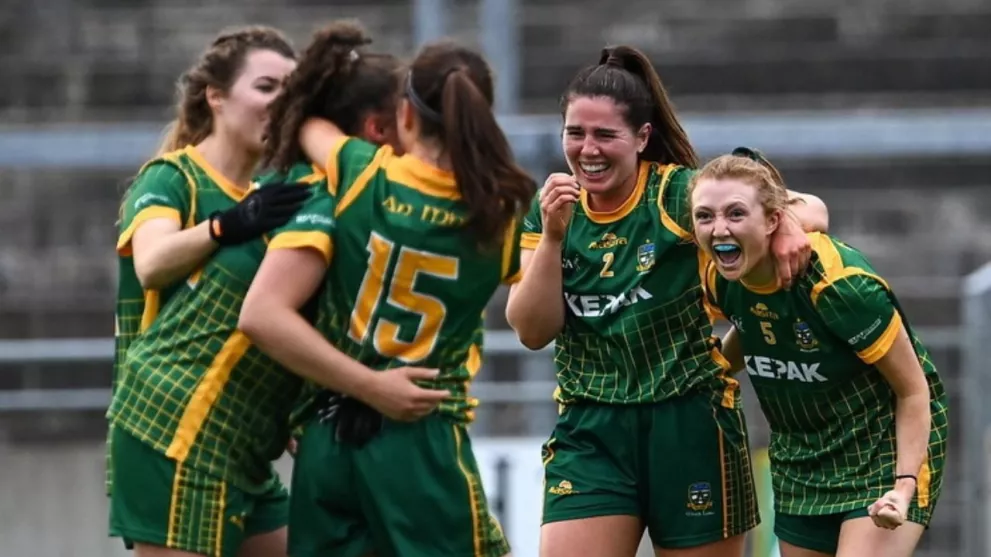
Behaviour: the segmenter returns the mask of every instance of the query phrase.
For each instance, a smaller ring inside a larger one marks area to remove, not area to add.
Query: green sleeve
[[[335,196],[345,200],[347,190],[356,185],[360,186],[357,182],[369,168],[381,166],[384,159],[392,153],[391,147],[386,146],[382,147],[354,137],[344,137],[333,149],[323,167],[327,176],[328,190]]]
[[[329,264],[333,254],[333,235],[336,225],[335,213],[336,205],[336,199],[324,185],[313,186],[313,194],[286,224],[274,231],[267,250],[311,248],[319,251],[324,257],[325,261]]]
[[[530,208],[521,221],[520,232],[520,239],[519,244],[522,249],[535,250],[542,236],[542,225],[540,203],[540,194],[539,190],[532,200]]]
[[[142,223],[159,218],[168,218],[181,225],[189,220],[192,206],[192,188],[186,175],[177,167],[165,161],[156,161],[143,168],[129,189],[121,208],[120,232],[117,244],[118,253],[122,255],[131,255],[131,240],[135,231]]]
[[[817,311],[832,332],[847,343],[865,363],[874,364],[888,353],[902,326],[902,320],[889,295],[887,287],[880,278],[868,273],[848,268],[841,277],[820,283],[812,290],[812,298]]]
[[[682,166],[673,171],[663,189],[662,208],[664,213],[679,230],[671,230],[680,236],[689,236],[692,229],[692,221],[689,201],[689,188],[690,182],[696,171]],[[664,224],[670,228],[670,222]]]

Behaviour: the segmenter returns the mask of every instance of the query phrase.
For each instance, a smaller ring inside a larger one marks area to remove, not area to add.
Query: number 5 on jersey
[[[765,342],[769,345],[776,345],[776,338],[773,331],[771,322],[765,321],[761,321],[760,326]]]
[[[371,333],[374,348],[379,354],[411,363],[419,362],[429,356],[435,346],[447,312],[443,301],[435,297],[415,290],[416,279],[420,273],[448,280],[457,280],[459,268],[458,259],[401,246],[392,273],[388,273],[396,244],[373,232],[369,238],[367,249],[369,253],[368,268],[360,286],[354,310],[351,314],[348,335],[355,342],[364,343]],[[399,336],[401,325],[384,317],[399,312],[411,314],[418,322],[412,341],[404,341]],[[379,305],[386,285],[388,289],[385,308]]]

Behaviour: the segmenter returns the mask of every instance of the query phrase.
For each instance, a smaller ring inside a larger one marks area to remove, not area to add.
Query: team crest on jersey
[[[707,482],[697,482],[690,484],[688,492],[688,501],[687,505],[690,510],[697,512],[703,512],[713,507],[711,485]]]
[[[793,328],[798,346],[804,351],[814,351],[818,350],[818,342],[814,337],[809,325],[803,321],[799,320],[794,323]]]
[[[644,244],[639,247],[637,253],[637,261],[638,263],[636,268],[638,272],[643,273],[648,271],[655,265],[655,245],[648,240]]]
[[[615,234],[611,232],[606,232],[600,240],[591,242],[588,247],[593,250],[600,249],[608,249],[629,244],[628,243],[628,239],[624,237],[619,237]]]

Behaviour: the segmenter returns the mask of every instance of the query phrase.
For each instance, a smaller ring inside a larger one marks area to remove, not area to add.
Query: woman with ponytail
[[[499,285],[519,280],[519,237],[516,222],[531,200],[536,186],[516,163],[492,111],[493,89],[491,70],[479,53],[446,41],[424,46],[406,72],[396,117],[401,156],[390,146],[378,147],[348,134],[335,119],[309,119],[299,135],[304,153],[327,173],[327,188],[312,197],[291,225],[294,236],[273,240],[242,309],[240,326],[250,339],[279,362],[327,389],[318,399],[317,415],[305,425],[295,462],[289,550],[294,557],[386,555],[506,555],[510,550],[496,518],[489,512],[467,430],[477,403],[467,392],[481,364],[482,312]],[[317,328],[300,315],[301,308],[321,289]]]
[[[646,528],[660,557],[731,557],[743,555],[744,533],[759,522],[746,431],[736,382],[719,350],[702,292],[701,257],[691,234],[687,184],[699,162],[658,75],[644,54],[631,47],[604,48],[599,63],[579,71],[562,97],[563,150],[571,172],[550,175],[523,222],[522,249],[523,280],[512,287],[505,315],[524,345],[536,350],[555,340],[561,416],[544,449],[546,490],[541,541],[541,557],[562,557],[575,555],[633,557]],[[803,229],[825,229],[826,209],[816,197],[791,194],[794,201],[771,241],[783,286],[806,265],[809,248]]]

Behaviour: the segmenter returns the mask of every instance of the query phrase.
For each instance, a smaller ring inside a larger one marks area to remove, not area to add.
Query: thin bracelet
[[[903,475],[897,475],[895,479],[896,479],[896,481],[903,479],[911,479],[917,484],[918,482],[917,475],[905,474]]]

